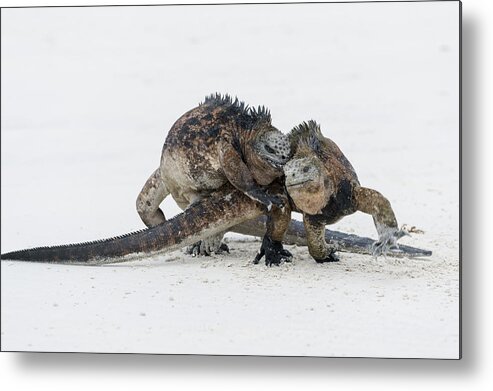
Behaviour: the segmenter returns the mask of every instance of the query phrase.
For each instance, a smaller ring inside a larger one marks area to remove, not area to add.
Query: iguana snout
[[[246,159],[250,168],[252,175],[257,183],[263,186],[269,185],[277,178],[282,176],[284,164],[288,161],[291,156],[291,152],[290,143],[287,136],[273,127],[272,130],[266,131],[253,140],[249,148],[246,152]]]
[[[305,158],[300,159],[294,159],[287,163],[284,168],[284,172],[286,177],[285,181],[286,187],[293,187],[300,186],[308,182],[317,181],[321,175],[319,167],[314,163],[313,159]]]
[[[290,156],[290,144],[287,136],[277,130],[273,130],[265,133],[256,140],[254,148],[259,155],[265,160],[276,167],[282,167],[288,160]]]
[[[322,208],[326,205],[328,199],[333,192],[333,187],[330,180],[326,175],[326,171],[322,163],[317,158],[297,158],[295,157],[284,166],[285,182],[286,189],[293,200],[297,208],[304,212],[312,215],[321,213]]]

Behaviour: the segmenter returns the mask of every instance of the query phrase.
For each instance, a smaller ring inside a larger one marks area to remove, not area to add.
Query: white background
[[[469,197],[489,199],[489,194],[478,189],[478,178],[488,178],[472,155],[486,157],[485,150],[487,143],[479,140],[478,125],[485,125],[486,102],[482,108],[476,97],[481,94],[483,99],[489,86],[486,74],[479,72],[486,69],[490,59],[484,57],[488,51],[483,34],[488,27],[484,17],[488,12],[481,8],[484,3],[468,1],[464,8],[464,158],[464,209],[467,216],[464,222],[464,260],[468,262],[464,269],[464,359],[460,362],[419,361],[297,359],[186,357],[157,357],[57,355],[2,355],[2,382],[9,378],[18,387],[23,384],[38,388],[56,388],[76,382],[81,389],[93,386],[93,382],[102,387],[148,387],[179,386],[184,377],[197,387],[206,388],[218,384],[231,387],[285,386],[284,382],[294,388],[316,386],[322,387],[363,386],[370,389],[411,388],[427,386],[444,389],[470,388],[473,383],[477,386],[488,377],[486,362],[482,359],[487,357],[490,339],[485,331],[491,329],[491,320],[483,318],[487,311],[478,309],[488,298],[487,294],[471,287],[487,288],[488,265],[485,251],[475,252],[472,247],[486,250],[488,238],[483,238],[473,226],[475,219],[485,215],[478,207],[471,209],[467,205],[478,204]],[[485,222],[481,229],[487,235],[487,227]],[[123,379],[123,385],[118,384],[116,379]]]

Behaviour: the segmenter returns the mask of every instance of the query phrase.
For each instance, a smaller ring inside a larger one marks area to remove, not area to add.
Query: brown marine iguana
[[[228,183],[207,197],[189,206],[186,211],[157,226],[115,238],[78,244],[39,248],[16,251],[1,255],[2,260],[6,259],[41,262],[92,264],[123,262],[141,255],[168,252],[195,242],[200,239],[231,229],[238,232],[256,236],[264,236],[261,249],[256,258],[257,263],[265,253],[267,265],[278,264],[287,257],[278,238],[283,236],[286,244],[308,245],[310,253],[318,262],[335,261],[334,249],[345,251],[377,255],[387,250],[405,232],[398,229],[390,204],[383,196],[373,190],[360,187],[351,165],[333,142],[323,137],[317,124],[311,121],[294,129],[291,133],[291,141],[296,150],[294,158],[285,168],[287,176],[286,186],[292,200],[291,209],[304,212],[305,231],[301,222],[289,221],[289,215],[275,208],[267,221],[267,233],[261,219],[254,220],[265,213],[264,208]],[[380,237],[379,243],[371,249],[372,239],[325,230],[323,226],[357,210],[373,215]],[[429,256],[431,252],[401,245],[399,252],[390,252],[394,256]],[[267,188],[267,196],[283,194],[278,181]],[[331,173],[331,164],[338,168]],[[326,240],[332,244],[327,248]],[[285,209],[290,209],[287,202]],[[301,171],[301,179],[297,179]]]
[[[270,211],[273,205],[282,206],[282,200],[277,195],[267,195],[262,186],[268,185],[283,174],[282,167],[290,157],[290,144],[288,138],[271,124],[271,115],[265,107],[252,108],[237,99],[233,100],[229,95],[211,94],[200,104],[180,117],[171,128],[164,143],[160,165],[146,182],[136,201],[137,212],[148,228],[163,223],[166,219],[159,206],[166,196],[171,195],[182,210],[201,199],[208,196],[228,182],[252,199],[263,204],[266,210]],[[223,233],[210,238],[204,238],[192,251],[204,254],[220,249]]]

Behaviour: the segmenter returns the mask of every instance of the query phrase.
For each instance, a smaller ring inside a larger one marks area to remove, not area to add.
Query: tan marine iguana
[[[334,250],[375,254],[385,251],[405,232],[398,229],[393,212],[387,200],[376,191],[360,187],[351,165],[333,142],[323,137],[317,124],[311,121],[294,129],[291,134],[292,145],[296,147],[295,156],[285,168],[287,177],[286,185],[293,202],[289,202],[291,209],[304,212],[305,233],[301,223],[288,220],[285,213],[269,216],[267,223],[267,234],[261,220],[253,220],[266,212],[263,207],[227,183],[209,196],[189,206],[185,212],[157,226],[115,238],[85,243],[23,250],[2,254],[1,258],[28,261],[83,264],[95,264],[121,262],[143,255],[167,252],[193,243],[198,240],[233,228],[238,232],[264,237],[261,249],[256,258],[257,263],[265,253],[267,265],[278,264],[287,257],[277,237],[284,235],[285,243],[308,245],[310,253],[318,262],[335,261]],[[373,215],[380,237],[377,245],[370,249],[371,239],[325,230],[325,236],[323,226],[357,210]],[[399,252],[391,252],[392,256],[428,256],[431,252],[401,245]],[[267,196],[282,194],[281,184],[275,182],[267,190]],[[331,166],[338,168],[331,172]],[[329,248],[326,240],[332,244]],[[290,209],[287,202],[285,209]]]
[[[271,211],[273,205],[282,206],[282,200],[276,195],[267,195],[262,186],[268,185],[283,175],[282,167],[290,157],[290,144],[288,138],[271,124],[271,115],[265,107],[252,108],[237,99],[233,100],[229,95],[213,94],[205,98],[204,102],[181,116],[174,124],[168,133],[163,147],[160,165],[147,181],[139,195],[136,204],[138,213],[146,226],[151,227],[163,223],[166,219],[159,206],[166,196],[171,195],[182,210],[201,199],[205,198],[228,182],[252,199],[261,203],[267,211]],[[202,254],[220,250],[223,233],[210,238],[203,238],[191,251]]]
[[[292,202],[288,203],[294,211],[302,213],[310,255],[318,262],[331,262],[339,260],[335,253],[338,249],[338,244],[330,240],[327,246],[325,226],[337,222],[342,218],[358,211],[372,215],[380,239],[372,245],[372,253],[376,256],[387,253],[390,248],[398,248],[397,240],[409,233],[404,229],[399,229],[391,204],[383,195],[372,189],[361,186],[355,171],[351,164],[336,144],[331,140],[323,136],[319,125],[314,121],[307,121],[294,128],[289,135],[291,145],[294,155],[284,167],[286,189]],[[255,259],[257,263],[267,250],[280,244],[273,244],[271,239],[266,235],[260,251]],[[286,227],[285,216],[278,222],[271,222],[281,230]],[[249,234],[254,232],[254,225],[250,224],[243,232]]]

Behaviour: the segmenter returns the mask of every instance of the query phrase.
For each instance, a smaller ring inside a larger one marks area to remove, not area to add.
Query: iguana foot
[[[400,248],[397,241],[404,236],[410,236],[409,232],[405,229],[391,228],[386,228],[380,235],[379,240],[373,243],[372,248],[372,254],[375,258],[381,255],[385,256],[389,250],[396,249]]]
[[[225,252],[229,253],[229,248],[222,240],[222,235],[219,235],[201,240],[186,248],[185,253],[192,255],[193,257],[198,256],[209,256],[214,253],[215,254],[220,254]]]
[[[265,262],[268,267],[274,265],[278,266],[284,262],[291,262],[292,258],[292,254],[287,250],[283,249],[282,242],[273,240],[266,236],[264,236],[261,247],[255,258],[253,263],[257,265],[265,254]]]
[[[314,258],[317,263],[324,263],[335,262],[339,262],[340,260],[338,256],[336,255],[335,251],[332,251],[326,258],[322,259],[316,259]]]
[[[222,242],[221,243],[219,247],[215,252],[216,254],[220,254],[224,253],[224,252],[229,254],[230,252],[229,247],[226,243]]]

